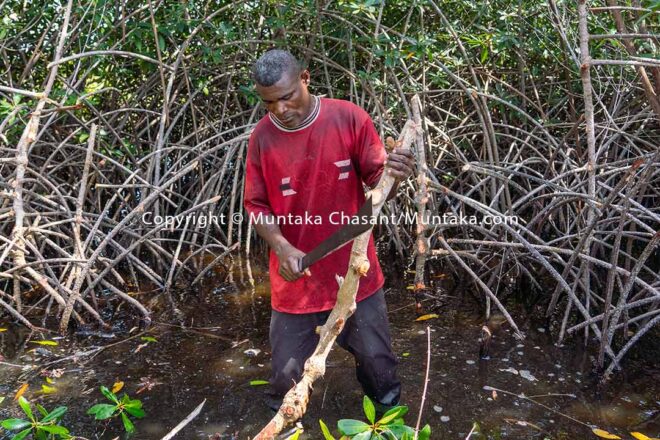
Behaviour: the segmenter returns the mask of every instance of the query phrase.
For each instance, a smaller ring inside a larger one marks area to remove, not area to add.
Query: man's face
[[[284,73],[280,80],[271,86],[264,86],[257,84],[256,89],[267,109],[271,113],[284,125],[289,128],[294,128],[301,123],[311,110],[311,101],[307,86],[310,78],[308,70],[304,70],[300,75],[289,73]]]

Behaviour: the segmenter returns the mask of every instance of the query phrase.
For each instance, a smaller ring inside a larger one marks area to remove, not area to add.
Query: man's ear
[[[308,70],[306,69],[301,72],[300,77],[301,81],[305,84],[308,85],[310,81],[310,74]]]

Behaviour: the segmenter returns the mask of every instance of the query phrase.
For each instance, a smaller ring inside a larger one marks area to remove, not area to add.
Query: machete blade
[[[369,196],[353,219],[356,217],[358,218],[355,225],[353,220],[336,231],[328,238],[322,242],[315,248],[304,256],[301,260],[300,267],[301,272],[322,258],[328,255],[371,228],[371,218],[373,214],[372,198]],[[369,218],[369,222],[364,220]]]

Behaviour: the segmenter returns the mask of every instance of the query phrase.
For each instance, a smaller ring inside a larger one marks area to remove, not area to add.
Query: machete
[[[350,220],[348,224],[340,228],[311,251],[301,258],[300,265],[300,271],[304,270],[322,258],[328,255],[368,230],[373,226],[371,221],[373,213],[373,209],[371,196],[369,196],[356,215]]]

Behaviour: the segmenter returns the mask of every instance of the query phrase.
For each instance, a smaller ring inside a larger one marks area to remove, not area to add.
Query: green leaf
[[[22,431],[12,438],[12,440],[22,440],[30,434],[32,430],[32,428],[29,428],[23,431]]]
[[[364,432],[370,429],[370,425],[358,420],[350,419],[343,419],[339,420],[337,425],[339,430],[341,434],[350,436]]]
[[[370,428],[369,430],[358,434],[351,438],[354,440],[370,440],[372,437],[372,431]]]
[[[431,428],[427,423],[420,432],[419,430],[418,436],[418,440],[429,440],[431,432]]]
[[[134,408],[138,409],[142,408],[142,403],[140,400],[136,399],[128,399],[128,401],[124,403],[125,408]]]
[[[115,405],[103,404],[97,404],[90,408],[86,413],[90,415],[94,415],[96,420],[103,420],[109,418],[113,415],[117,408]]]
[[[120,402],[119,401],[116,395],[110,391],[107,387],[101,385],[100,390],[105,397],[114,402],[118,404]]]
[[[386,412],[383,416],[377,423],[383,425],[388,423],[397,418],[403,417],[408,411],[408,408],[405,406],[396,406]]]
[[[297,429],[295,433],[286,439],[287,440],[298,440],[302,431],[303,430]]]
[[[67,407],[63,406],[61,406],[56,408],[45,416],[41,421],[42,423],[46,423],[52,420],[60,419],[67,410]]]
[[[412,438],[414,437],[414,429],[408,426],[401,424],[397,424],[395,425],[387,425],[387,432],[389,432],[395,436],[395,438],[400,439],[409,436]]]
[[[124,408],[126,412],[127,412],[131,415],[138,418],[142,418],[146,415],[144,410],[140,408],[125,406]]]
[[[363,399],[363,406],[364,412],[368,420],[371,424],[373,424],[375,420],[375,407],[373,403],[369,397],[365,395]]]
[[[38,428],[34,434],[34,438],[35,436],[36,440],[48,440],[48,436],[46,432]]]
[[[5,397],[4,396],[0,396],[0,404],[2,404],[2,403],[5,399]]]
[[[324,420],[319,419],[319,422],[323,436],[324,436],[324,440],[335,440],[335,439],[331,434],[327,426],[323,421]]]
[[[251,380],[249,384],[252,386],[268,385],[270,383],[266,380]]]
[[[122,412],[121,415],[122,421],[126,432],[131,433],[135,432],[135,428],[133,423],[130,420],[126,414]]]
[[[140,338],[140,339],[147,342],[157,342],[157,339],[153,337],[149,336],[144,336]]]
[[[52,434],[61,435],[66,435],[69,433],[68,429],[62,426],[56,425],[44,425],[39,428],[40,429],[47,432],[48,432]]]
[[[31,422],[23,419],[11,418],[13,419],[9,419],[3,420],[0,424],[4,429],[9,430],[18,430],[31,425]]]
[[[34,420],[34,417],[29,403],[25,398],[21,396],[18,400],[18,402],[23,411],[29,418],[29,419]]]
[[[38,404],[35,404],[36,407],[43,417],[48,415],[48,411],[41,405],[37,403]]]

